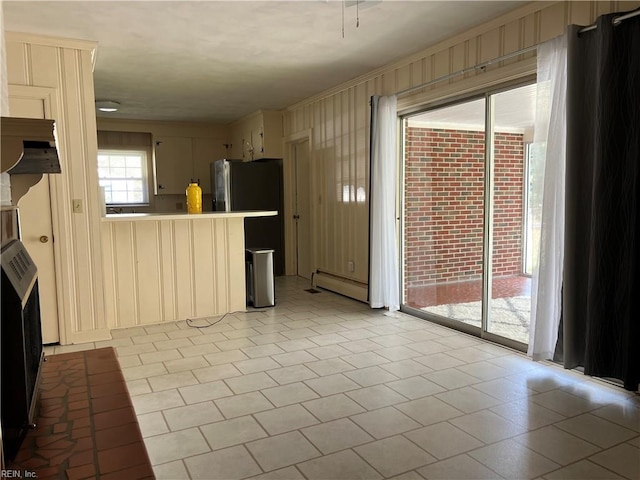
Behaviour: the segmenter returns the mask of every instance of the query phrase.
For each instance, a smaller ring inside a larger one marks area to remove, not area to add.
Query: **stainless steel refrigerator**
[[[213,211],[269,210],[278,210],[278,215],[274,217],[245,218],[245,249],[263,249],[268,248],[274,250],[273,259],[275,275],[282,275],[284,271],[284,260],[283,249],[284,227],[282,216],[283,200],[282,160],[278,159],[246,162],[240,160],[223,159],[210,163],[211,176]]]

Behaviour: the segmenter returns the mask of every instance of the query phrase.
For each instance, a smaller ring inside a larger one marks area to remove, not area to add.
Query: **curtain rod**
[[[490,65],[497,62],[503,61],[508,59],[537,49],[538,45],[534,45],[516,51],[475,65],[471,67],[467,67],[461,70],[443,76],[410,88],[397,92],[396,96],[402,96],[412,92],[459,76],[471,71],[485,68]]]
[[[627,19],[635,16],[640,15],[640,8],[627,14],[616,17],[614,17],[612,21],[613,25],[619,25],[623,21]],[[594,24],[583,28],[579,30],[579,34],[589,31],[597,29],[597,24]]]
[[[511,58],[537,49],[538,45],[533,45],[499,57],[481,63],[443,76],[421,84],[397,92],[395,95],[399,97],[427,87],[459,76],[472,71],[485,68],[494,63],[506,60]],[[626,14],[616,17],[612,20],[612,24],[617,25],[629,18],[640,15],[640,9],[639,9]],[[596,24],[582,28],[579,33],[597,29],[597,24]]]

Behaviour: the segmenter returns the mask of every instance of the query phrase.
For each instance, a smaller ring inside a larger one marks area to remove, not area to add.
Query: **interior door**
[[[31,188],[27,194],[22,197],[18,203],[20,219],[21,238],[27,250],[33,259],[38,269],[38,280],[42,328],[43,344],[57,343],[60,339],[59,330],[53,243],[49,175],[45,174],[40,182]],[[11,116],[26,118],[46,118],[47,114],[44,100],[40,98],[16,97],[11,95],[9,100]]]
[[[295,171],[295,201],[294,218],[296,222],[296,253],[297,275],[304,278],[310,279],[312,271],[311,258],[311,208],[310,193],[311,189],[309,153],[309,141],[307,140],[294,144],[293,148]]]

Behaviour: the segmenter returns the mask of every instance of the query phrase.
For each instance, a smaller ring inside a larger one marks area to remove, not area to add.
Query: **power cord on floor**
[[[267,309],[260,310],[248,310],[240,311],[228,312],[224,314],[217,320],[213,322],[209,322],[205,325],[196,325],[193,323],[196,319],[187,318],[186,321],[187,324],[190,328],[205,329],[215,325],[221,322],[228,315],[232,315],[238,313],[245,313],[249,314],[256,313],[261,313],[267,311]]]

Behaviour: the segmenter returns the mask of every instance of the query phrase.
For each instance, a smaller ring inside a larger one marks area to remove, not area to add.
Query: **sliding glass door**
[[[429,314],[449,319],[465,330],[480,331],[482,316],[483,232],[485,168],[485,98],[474,100],[426,112],[404,119],[404,286],[405,304]]]
[[[529,85],[408,116],[403,119],[404,154],[403,225],[403,309],[481,336],[495,339],[522,349],[528,344],[531,276],[539,234],[536,203],[541,180],[528,152],[533,151],[533,126],[535,111],[535,85]]]
[[[527,145],[532,149],[536,91],[536,84],[512,89],[489,96],[489,116],[493,126],[487,132],[491,142],[490,156],[491,168],[490,194],[492,208],[490,214],[491,271],[486,273],[490,280],[486,332],[527,345],[529,340],[531,273],[526,270],[527,248],[531,256],[530,268],[533,269],[533,252],[537,252],[539,236],[539,217],[527,222],[527,197],[532,203],[541,197],[536,194],[542,182],[534,170],[533,175],[527,175]],[[540,214],[532,211],[532,215]]]

